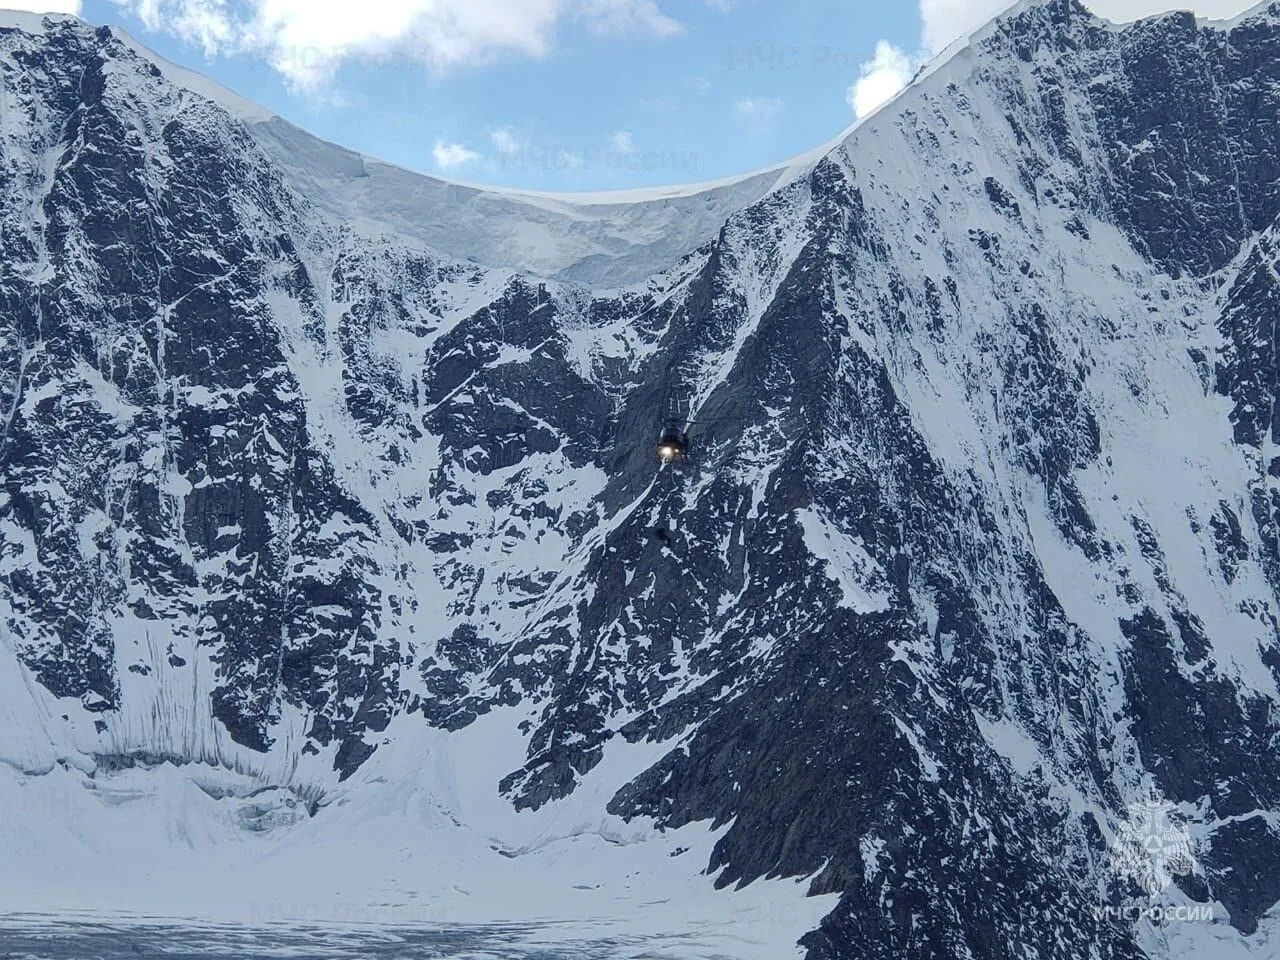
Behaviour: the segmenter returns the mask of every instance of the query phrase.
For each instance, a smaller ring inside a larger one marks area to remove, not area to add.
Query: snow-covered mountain
[[[1176,14],[1119,28],[1067,0],[1024,3],[937,62],[897,99],[819,155],[739,181],[624,201],[495,193],[414,176],[330,147],[148,54],[125,36],[68,19],[2,15],[0,107],[0,865],[11,910],[142,909],[165,915],[561,922],[672,956],[1070,958],[1276,955],[1280,890],[1280,365],[1280,2],[1220,24]],[[1159,902],[1210,905],[1214,919],[1175,921],[1102,910],[1132,902],[1109,857],[1130,805],[1154,793],[1174,804],[1196,841],[1195,865]],[[673,406],[699,420],[692,459],[659,471],[651,444]]]

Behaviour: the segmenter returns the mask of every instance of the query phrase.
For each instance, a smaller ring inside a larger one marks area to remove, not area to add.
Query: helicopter
[[[665,464],[673,462],[688,455],[690,446],[688,427],[693,421],[683,421],[676,419],[670,419],[660,433],[657,448],[657,454],[660,461]]]
[[[665,465],[692,456],[692,446],[689,428],[695,425],[703,425],[721,422],[729,418],[719,417],[690,419],[678,416],[670,416],[660,432],[656,448],[658,459]]]
[[[669,417],[664,427],[660,431],[656,449],[657,456],[663,467],[677,462],[689,456],[691,452],[691,444],[689,429],[695,421],[677,416]],[[673,532],[665,526],[659,525],[649,529],[650,534],[665,550],[674,547]]]

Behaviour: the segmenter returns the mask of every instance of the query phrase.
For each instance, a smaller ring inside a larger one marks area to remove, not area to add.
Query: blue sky
[[[182,0],[0,0],[0,5],[75,12],[91,22],[118,24],[165,57],[206,74],[319,136],[416,170],[463,180],[543,190],[600,190],[721,178],[778,163],[826,141],[901,86],[917,66],[952,39],[986,21],[1010,0],[928,0],[880,3],[827,0]],[[1095,0],[1089,5],[1113,19],[1127,19],[1174,5],[1199,7],[1202,13],[1225,16],[1249,5],[1248,0]]]
[[[726,10],[697,1],[667,7],[682,30],[664,35],[650,30],[602,35],[572,21],[558,25],[546,55],[530,56],[514,51],[485,62],[434,69],[409,57],[346,61],[320,89],[301,90],[259,57],[244,54],[206,58],[200,48],[163,31],[153,31],[109,0],[86,0],[81,13],[89,21],[118,23],[169,59],[197,69],[322,137],[418,170],[482,182],[548,190],[594,190],[719,178],[781,161],[830,139],[855,118],[845,94],[881,38],[890,37],[914,48],[921,29],[917,9],[907,4],[882,4],[870,15],[855,16],[841,0],[743,0]],[[435,156],[436,144],[459,146],[482,156],[443,168]]]

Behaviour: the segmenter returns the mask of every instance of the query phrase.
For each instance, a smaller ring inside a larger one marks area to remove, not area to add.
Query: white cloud
[[[774,123],[783,110],[783,101],[775,98],[743,98],[734,103],[734,111],[744,122],[749,133],[756,135],[765,135],[771,131]]]
[[[233,39],[233,27],[221,9],[210,8],[201,4],[187,3],[179,13],[178,18],[175,22],[175,29],[178,34],[199,45],[207,57],[213,56]]]
[[[847,98],[857,118],[861,119],[889,100],[906,86],[916,69],[916,59],[886,41],[881,41],[877,44],[873,59],[861,66],[859,79],[848,89]]]
[[[617,131],[612,136],[610,142],[613,151],[620,154],[630,154],[634,153],[636,149],[633,142],[632,135],[629,131]]]
[[[620,35],[635,32],[645,32],[660,36],[670,36],[683,32],[680,23],[663,13],[653,0],[580,0],[579,15],[593,31],[606,35]]]
[[[0,9],[5,9],[43,14],[48,13],[79,15],[81,11],[81,0],[0,0]]]
[[[997,16],[1012,5],[1011,0],[920,0],[920,16],[922,24],[922,43],[924,48],[932,53],[936,53],[958,38],[976,29]]]
[[[526,148],[526,142],[509,128],[500,128],[490,132],[490,140],[501,156],[512,156],[520,153]]]
[[[489,62],[505,55],[543,57],[550,51],[557,26],[568,19],[581,22],[597,34],[645,33],[664,37],[681,31],[680,23],[663,13],[654,0],[113,0],[117,5],[139,17],[148,29],[164,31],[202,47],[206,53],[250,53],[261,56],[298,87],[313,90],[325,84],[345,61],[398,57],[415,60],[437,70]]]
[[[1105,0],[1084,0],[1086,6],[1098,15],[1116,22],[1126,22],[1174,10],[1190,9],[1200,17],[1218,19],[1233,17],[1256,5],[1258,0],[1106,0]]]
[[[436,164],[440,169],[448,170],[467,163],[481,159],[480,154],[460,144],[437,141],[433,151],[433,156]]]

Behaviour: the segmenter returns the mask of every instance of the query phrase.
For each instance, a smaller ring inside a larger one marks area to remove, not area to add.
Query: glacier
[[[1111,25],[1071,0],[1026,0],[928,66],[900,96],[826,146],[779,168],[723,182],[621,196],[548,196],[450,183],[388,166],[319,140],[110,30],[63,17],[0,14],[0,878],[12,937],[59,917],[177,925],[362,923],[387,930],[508,929],[529,955],[548,940],[589,956],[1135,958],[1274,956],[1280,895],[1280,470],[1276,333],[1280,315],[1280,3],[1216,24],[1183,13]],[[1197,864],[1161,902],[1212,908],[1206,922],[1127,921],[1099,910],[1132,899],[1107,862],[1129,805],[1154,793],[1172,803],[1197,841]],[[660,471],[650,447],[670,408],[697,419],[694,458]]]

